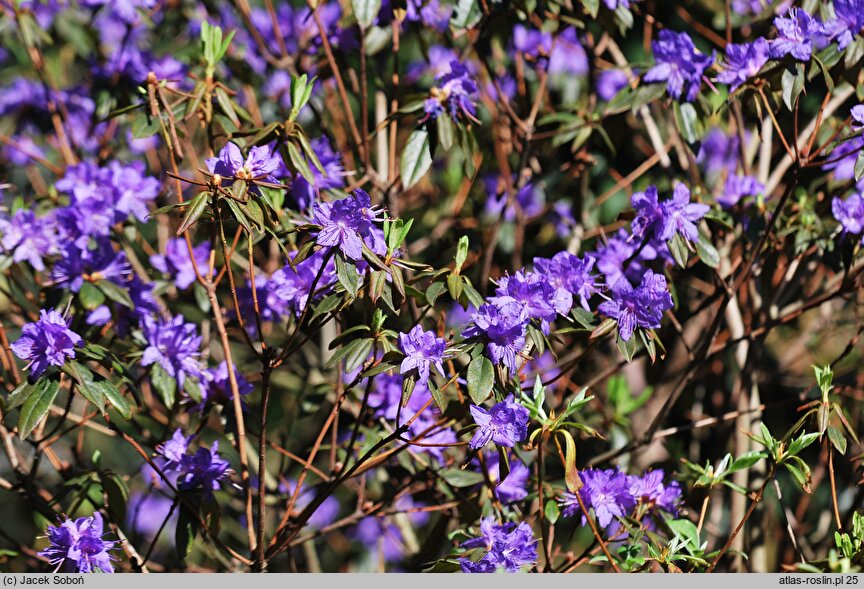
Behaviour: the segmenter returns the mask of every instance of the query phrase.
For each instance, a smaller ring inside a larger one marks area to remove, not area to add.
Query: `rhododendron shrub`
[[[568,572],[859,571],[864,557],[864,494],[860,493],[864,204],[864,3],[859,0],[582,0],[542,4],[465,0],[364,0],[212,2],[13,0],[0,6],[0,570],[78,572],[198,571],[539,573]]]

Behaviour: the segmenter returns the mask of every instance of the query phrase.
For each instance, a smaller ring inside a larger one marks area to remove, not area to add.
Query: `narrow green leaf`
[[[406,190],[418,182],[428,171],[432,163],[432,159],[430,151],[429,136],[426,130],[422,129],[415,129],[410,136],[402,153],[400,165],[400,171],[403,185]]]
[[[17,425],[19,437],[23,440],[27,438],[33,430],[42,420],[48,412],[59,391],[59,381],[46,379],[39,382],[33,392],[27,399],[21,408]]]
[[[467,376],[467,383],[469,395],[474,403],[478,405],[484,402],[492,390],[494,383],[494,369],[490,360],[486,356],[482,355],[471,361],[468,367]]]

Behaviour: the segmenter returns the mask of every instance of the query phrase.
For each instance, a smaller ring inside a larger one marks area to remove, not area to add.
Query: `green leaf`
[[[402,408],[407,407],[416,384],[416,379],[414,374],[407,374],[403,379],[402,391],[401,398],[401,404]]]
[[[185,503],[181,503],[175,533],[175,543],[178,556],[181,561],[185,559],[193,547],[195,538],[200,528],[200,523],[193,513],[189,509]]]
[[[102,305],[105,301],[105,294],[97,288],[92,282],[84,281],[78,293],[79,300],[84,308],[91,311]]]
[[[804,87],[805,77],[803,64],[799,64],[784,69],[781,79],[781,85],[783,102],[790,111],[793,110],[795,102],[802,91]]]
[[[557,502],[553,499],[549,499],[546,503],[544,511],[547,521],[551,524],[555,524],[560,516],[560,509]]]
[[[467,257],[469,246],[469,237],[464,235],[458,240],[457,248],[454,260],[455,260],[455,271],[460,271]]]
[[[26,402],[29,398],[37,389],[41,381],[34,383],[24,381],[13,390],[9,395],[6,401],[6,409],[10,410],[20,406]]]
[[[667,520],[667,524],[674,534],[680,537],[690,545],[691,550],[699,549],[700,545],[699,533],[697,527],[690,520],[684,519],[675,519],[673,520]]]
[[[719,267],[720,259],[718,251],[706,236],[700,234],[698,240],[695,245],[697,254],[704,264],[712,268],[716,268]]]
[[[592,19],[596,19],[599,12],[600,4],[600,0],[582,0],[582,3],[587,13]]]
[[[677,101],[673,103],[673,108],[678,129],[682,136],[688,144],[696,143],[700,138],[702,134],[702,125],[694,106],[690,103],[681,104]]]
[[[437,143],[445,152],[449,151],[454,143],[455,133],[455,126],[452,120],[449,116],[440,116],[436,118]]]
[[[748,469],[762,459],[765,458],[764,452],[758,451],[752,451],[744,454],[735,459],[728,468],[726,474]]]
[[[857,183],[864,177],[864,150],[859,152],[854,165],[854,176]]]
[[[427,302],[431,305],[434,305],[438,298],[443,294],[446,289],[445,283],[441,282],[434,282],[427,288],[425,294]]]
[[[482,483],[484,479],[483,474],[479,472],[468,470],[463,470],[455,468],[441,469],[438,473],[450,486],[459,488],[473,486]]]
[[[450,25],[457,29],[467,29],[476,25],[482,17],[482,12],[477,0],[458,0],[450,20]]]
[[[186,210],[186,214],[183,218],[183,221],[177,231],[177,237],[181,236],[193,226],[207,209],[207,206],[210,202],[210,193],[206,192],[200,192],[192,201]]]
[[[406,190],[414,185],[425,176],[432,164],[432,159],[430,151],[429,135],[426,130],[418,128],[413,131],[409,138],[401,155],[400,170],[403,185]]]
[[[833,426],[829,426],[827,429],[829,439],[834,446],[841,455],[845,455],[847,447],[847,440],[839,430]]]
[[[628,362],[632,361],[638,348],[638,342],[637,338],[631,336],[630,339],[625,341],[619,334],[619,336],[616,341],[617,346],[619,350]]]
[[[134,304],[126,289],[106,279],[98,281],[96,284],[100,290],[104,293],[107,298],[130,309],[134,309]]]
[[[482,355],[471,361],[468,367],[467,376],[467,383],[469,395],[474,403],[478,405],[484,402],[492,390],[494,382],[494,369],[490,360],[486,356]]]
[[[116,474],[110,471],[102,472],[101,480],[103,489],[105,493],[109,512],[115,521],[124,521],[126,517],[126,511],[129,493],[128,488],[123,479]]]
[[[685,241],[685,239],[681,234],[676,233],[673,238],[667,241],[668,248],[678,266],[682,268],[686,268],[689,257],[689,250]]]
[[[158,362],[151,365],[150,374],[151,383],[159,395],[164,405],[169,409],[173,407],[176,398],[177,390],[177,381],[165,371]]]
[[[583,485],[576,468],[576,449],[575,442],[571,434],[565,430],[558,430],[565,440],[565,484],[570,492],[575,493],[579,491]]]
[[[359,288],[359,276],[356,267],[353,263],[347,261],[340,252],[335,257],[338,281],[352,298],[356,298]]]
[[[38,382],[34,390],[24,403],[20,411],[17,425],[19,437],[23,440],[27,438],[33,430],[42,420],[48,412],[59,391],[59,381],[51,379],[46,379]]]
[[[110,381],[105,380],[98,383],[101,386],[103,394],[110,404],[116,409],[123,419],[130,420],[132,416],[131,406],[117,387]]]
[[[352,0],[352,5],[355,17],[358,23],[362,29],[367,29],[371,27],[377,17],[381,7],[381,0]]]

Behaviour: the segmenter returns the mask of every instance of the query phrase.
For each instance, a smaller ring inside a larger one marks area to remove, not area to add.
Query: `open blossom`
[[[157,362],[171,377],[177,379],[178,387],[182,389],[185,379],[189,377],[200,379],[202,375],[202,367],[199,360],[202,337],[197,335],[196,325],[192,323],[186,323],[180,314],[167,321],[163,320],[155,320],[151,317],[144,317],[143,322],[143,333],[148,345],[141,359],[141,366],[148,366]]]
[[[737,44],[731,43],[726,46],[726,61],[722,65],[722,69],[717,78],[721,83],[730,84],[732,92],[747,81],[755,76],[767,62],[769,57],[769,42],[760,37],[751,43]]]
[[[698,230],[695,224],[704,217],[710,208],[702,203],[690,203],[690,190],[684,185],[680,183],[675,186],[672,198],[661,203],[658,199],[657,187],[651,186],[644,192],[634,194],[631,198],[631,204],[637,212],[632,224],[634,236],[641,238],[651,234],[664,241],[671,239],[677,234],[692,242],[698,240]]]
[[[514,402],[514,397],[511,393],[504,401],[497,403],[488,411],[476,405],[471,405],[470,410],[475,422],[480,426],[469,443],[469,447],[475,450],[481,448],[491,441],[500,446],[512,447],[526,438],[529,418],[529,411],[523,406]]]
[[[414,447],[414,451],[428,454],[442,461],[448,444],[453,444],[457,442],[454,431],[448,427],[443,427],[436,423],[441,419],[441,410],[433,403],[429,403],[432,398],[427,384],[421,381],[417,383],[406,406],[402,407],[403,378],[397,374],[381,374],[374,377],[374,382],[368,399],[369,407],[374,410],[374,415],[394,422],[399,417],[399,425],[403,425],[417,415],[409,427],[408,433],[412,438],[416,438],[426,445]]]
[[[510,276],[505,276],[499,279],[495,297],[490,297],[489,301],[499,307],[512,303],[516,303],[522,306],[527,317],[541,321],[542,331],[548,335],[551,323],[559,312],[564,316],[569,310],[568,303],[572,305],[572,298],[559,291],[548,282],[545,276],[537,273],[520,271]]]
[[[224,360],[215,368],[209,368],[203,372],[203,377],[201,390],[204,403],[217,403],[230,406],[233,400],[227,364]],[[241,396],[249,395],[254,389],[254,385],[251,383],[234,366],[234,372],[238,387],[238,391]]]
[[[33,211],[25,209],[19,209],[9,217],[0,214],[0,251],[11,255],[14,262],[28,261],[35,270],[40,271],[46,269],[42,258],[57,252],[58,239],[54,225],[46,218],[37,218]]]
[[[844,200],[836,196],[832,201],[832,212],[836,220],[841,223],[844,232],[856,235],[861,235],[864,231],[864,197],[860,194],[855,194]]]
[[[661,510],[673,516],[677,516],[681,498],[681,490],[677,481],[665,482],[663,470],[651,470],[640,476],[630,476],[618,469],[595,469],[589,468],[579,473],[585,485],[578,492],[587,509],[592,509],[599,525],[603,528],[615,528],[615,518],[625,517],[638,505],[643,505],[650,514]],[[572,517],[582,511],[575,494],[566,491],[561,498],[563,517]],[[586,515],[582,513],[582,525],[587,523]]]
[[[38,554],[47,558],[56,571],[88,573],[99,571],[105,573],[113,573],[112,556],[108,553],[116,547],[116,542],[103,539],[104,533],[104,523],[100,513],[96,512],[91,516],[73,520],[66,518],[57,526],[48,526],[47,533],[50,546]]]
[[[189,453],[189,443],[192,438],[183,436],[182,431],[177,429],[170,440],[158,449],[165,460],[164,467],[166,472],[177,473],[178,488],[186,491],[201,492],[208,497],[220,487],[220,482],[230,474],[230,464],[218,455],[218,441],[214,441],[209,449],[201,447],[194,453]]]
[[[352,196],[332,202],[321,202],[313,205],[313,222],[322,226],[317,238],[317,243],[323,246],[338,247],[347,258],[357,261],[362,259],[362,248],[364,237],[369,237],[373,226],[372,222],[378,219],[376,209],[371,206],[371,200],[368,194],[361,189],[357,189]]]
[[[524,567],[535,564],[537,560],[537,540],[534,536],[530,526],[526,522],[498,524],[492,517],[482,519],[480,527],[480,536],[463,542],[461,546],[466,549],[482,548],[487,551],[480,560],[475,562],[466,557],[460,558],[460,565],[464,573],[492,573],[502,569],[507,572],[512,573],[519,572]]]
[[[665,276],[647,270],[641,283],[635,290],[627,279],[620,279],[611,289],[612,299],[599,305],[598,309],[602,314],[615,319],[618,323],[619,333],[622,340],[629,341],[638,326],[645,329],[660,328],[662,317],[664,311],[675,306],[668,291]]]
[[[708,205],[690,202],[690,191],[684,184],[679,183],[675,186],[672,198],[662,203],[663,213],[663,220],[658,236],[661,240],[669,240],[677,233],[691,242],[697,241],[699,237],[698,230],[695,224],[704,217],[710,209]]]
[[[195,271],[195,265],[203,277],[206,273],[208,268],[210,252],[210,247],[208,243],[204,242],[194,247],[192,251],[195,262],[194,266],[190,257],[188,246],[184,238],[173,238],[166,243],[165,254],[155,254],[150,257],[150,262],[156,269],[172,277],[177,288],[182,290],[187,288],[195,282],[197,278]]]
[[[864,0],[833,0],[833,4],[836,18],[826,22],[824,26],[826,35],[831,39],[837,41],[838,47],[841,50],[845,49],[853,40],[855,36],[860,34],[864,28]]]
[[[643,79],[647,82],[666,82],[668,95],[679,100],[683,94],[686,101],[693,101],[698,95],[704,73],[711,65],[714,60],[713,56],[703,54],[696,49],[691,38],[685,33],[677,33],[668,29],[664,29],[659,32],[658,39],[652,42],[653,53],[657,64],[647,71]]]
[[[801,61],[809,61],[815,44],[817,48],[824,40],[824,33],[822,25],[819,20],[812,17],[801,8],[792,7],[785,17],[775,17],[774,23],[778,31],[778,36],[770,42],[770,56],[776,60],[790,54],[795,59]]]
[[[69,329],[66,321],[58,311],[52,309],[40,311],[40,318],[37,322],[24,325],[21,337],[11,345],[11,349],[19,358],[29,361],[29,366],[31,373],[31,381],[37,378],[50,366],[61,366],[70,358],[75,358],[75,348],[83,343],[82,337]]]
[[[600,289],[596,276],[592,272],[596,262],[596,258],[588,256],[581,258],[563,250],[550,259],[540,258],[534,258],[534,264],[536,271],[546,279],[556,290],[554,298],[556,309],[561,315],[566,315],[573,306],[573,297],[578,297],[580,304],[585,310],[589,310],[588,300]]]
[[[716,199],[719,204],[725,208],[732,208],[745,197],[758,195],[764,192],[765,188],[757,179],[751,176],[743,175],[731,175],[727,179],[722,192]]]
[[[623,517],[636,505],[636,500],[630,492],[630,482],[629,477],[618,469],[595,469],[589,468],[582,471],[580,475],[584,485],[578,492],[587,509],[594,509],[594,514],[600,527],[605,528],[609,526],[615,517]],[[562,497],[563,517],[570,517],[582,511],[574,493],[565,492]],[[582,513],[582,520],[584,526],[587,522],[586,514]]]
[[[509,368],[511,375],[517,371],[517,357],[521,352],[525,342],[526,327],[528,320],[522,305],[515,302],[510,302],[499,307],[490,303],[483,304],[472,317],[474,324],[463,332],[464,338],[477,337],[484,337],[487,344],[486,353],[495,364],[502,363]]]
[[[225,177],[236,177],[242,179],[260,179],[271,182],[275,181],[273,174],[279,169],[282,164],[281,158],[267,146],[255,146],[250,149],[245,160],[239,147],[231,142],[227,142],[220,151],[218,157],[208,158],[205,162],[210,172]]]
[[[607,286],[612,286],[624,276],[632,282],[640,281],[645,271],[648,262],[660,258],[667,262],[672,259],[666,243],[655,238],[651,239],[643,245],[632,238],[625,229],[621,228],[614,234],[607,237],[605,243],[598,244],[596,251],[589,254],[590,259],[596,259],[596,268],[604,278]]]
[[[478,87],[466,66],[458,60],[452,60],[450,64],[449,70],[436,78],[435,85],[430,92],[430,97],[423,103],[427,118],[435,119],[446,112],[455,121],[464,116],[473,119],[476,115],[476,106],[475,101],[478,95]]]
[[[531,471],[512,451],[509,458],[510,471],[503,481],[499,481],[500,472],[499,467],[500,456],[495,450],[484,453],[486,475],[491,483],[495,485],[494,491],[497,498],[504,504],[514,503],[525,499],[528,495],[528,481]]]
[[[267,284],[266,295],[266,307],[280,315],[284,315],[290,312],[298,316],[301,314],[311,296],[314,303],[326,294],[327,286],[335,280],[336,273],[334,264],[331,259],[323,270],[324,255],[319,250],[292,268],[289,264],[273,273]],[[315,293],[311,292],[314,283]],[[292,259],[297,253],[291,253]],[[316,285],[315,280],[320,275]]]
[[[430,367],[434,366],[443,377],[444,373],[442,364],[447,343],[445,339],[437,337],[433,331],[424,331],[420,325],[416,325],[408,334],[403,333],[399,334],[400,347],[405,356],[400,366],[400,372],[404,374],[412,370],[417,370],[421,383],[429,380]]]

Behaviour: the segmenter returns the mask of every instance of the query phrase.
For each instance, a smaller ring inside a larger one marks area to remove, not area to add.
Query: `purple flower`
[[[537,542],[530,527],[526,522],[497,524],[492,517],[482,519],[480,527],[480,536],[462,543],[462,547],[468,549],[481,548],[487,551],[479,561],[475,562],[465,557],[460,558],[461,569],[466,573],[492,573],[502,569],[510,573],[519,572],[523,567],[535,564],[537,560]]]
[[[817,47],[824,39],[824,33],[822,25],[818,20],[813,18],[801,8],[792,7],[785,17],[775,17],[774,23],[778,31],[778,37],[770,42],[770,56],[776,60],[789,54],[798,61],[809,61],[815,43]]]
[[[864,0],[834,0],[833,4],[836,18],[826,23],[824,27],[826,35],[831,39],[837,41],[839,50],[843,50],[853,41],[853,37],[860,34],[864,28]]]
[[[599,244],[595,252],[588,255],[596,260],[596,268],[605,278],[606,285],[613,285],[624,276],[631,281],[640,281],[646,267],[646,262],[660,258],[668,261],[672,259],[666,243],[653,238],[644,245],[630,238],[629,234],[622,228],[615,234],[607,238],[605,243]],[[625,269],[623,265],[630,260]]]
[[[833,170],[833,175],[836,180],[853,180],[855,176],[855,165],[859,153],[864,147],[864,136],[857,135],[840,143],[834,150],[830,152],[829,162],[822,166],[822,170]],[[855,184],[859,191],[864,190],[864,177]]]
[[[35,380],[50,366],[61,366],[70,358],[75,358],[75,348],[83,343],[82,337],[69,329],[66,320],[56,310],[40,310],[40,318],[37,322],[24,325],[21,337],[11,345],[11,349],[20,359],[29,361],[28,367],[31,371],[30,380]]]
[[[344,178],[345,174],[340,153],[334,152],[327,137],[323,136],[312,141],[311,145],[323,168],[324,174],[310,162],[309,165],[314,181],[311,185],[302,175],[298,174],[293,179],[290,192],[299,210],[306,211],[315,201],[320,200],[320,191],[340,188],[344,187]]]
[[[550,33],[530,28],[530,29],[521,24],[518,24],[513,27],[513,32],[512,43],[515,50],[522,53],[527,57],[533,60],[542,57],[548,57],[552,46],[552,37]]]
[[[690,202],[690,191],[684,184],[678,183],[674,189],[672,198],[662,203],[662,225],[657,236],[663,240],[669,240],[677,233],[691,242],[698,241],[699,236],[698,230],[695,224],[704,217],[710,209],[708,205]]]
[[[658,40],[652,41],[652,48],[657,65],[648,70],[642,79],[647,82],[666,82],[668,94],[673,98],[680,99],[687,83],[685,100],[689,102],[694,100],[698,94],[704,72],[710,67],[714,60],[713,55],[704,55],[696,49],[690,37],[685,33],[678,33],[664,28],[658,35]]]
[[[652,232],[656,233],[658,227],[663,224],[663,210],[659,202],[658,193],[656,186],[652,185],[643,192],[634,193],[631,197],[631,204],[637,214],[632,222],[632,229],[633,233],[636,237],[641,238]]]
[[[598,309],[602,314],[615,319],[618,323],[619,333],[622,340],[629,341],[638,326],[645,329],[660,328],[662,317],[664,311],[673,307],[673,302],[668,291],[665,276],[647,270],[640,285],[634,289],[628,280],[624,279],[617,281],[611,290],[612,299],[601,304]]]
[[[731,85],[731,91],[735,90],[749,79],[755,77],[768,60],[769,56],[769,43],[761,37],[751,43],[739,44],[727,44],[726,49],[726,60],[718,77],[719,82]]]
[[[588,509],[593,508],[595,516],[600,527],[607,528],[616,517],[624,517],[637,504],[630,490],[630,482],[629,477],[618,469],[595,470],[590,468],[583,470],[580,474],[585,485],[578,491],[583,502]],[[582,511],[574,494],[565,491],[562,498],[563,510],[561,514],[565,517],[570,517]],[[586,514],[582,513],[582,525],[587,523]]]
[[[200,380],[202,376],[202,368],[199,361],[200,349],[202,338],[197,335],[197,329],[195,324],[185,322],[181,314],[167,321],[163,320],[155,320],[149,316],[143,319],[143,333],[148,345],[143,354],[141,361],[141,366],[148,366],[157,362],[165,372],[177,380],[178,388],[182,389],[186,377],[192,377]]]
[[[499,452],[491,451],[484,454],[488,479],[495,485],[495,495],[504,504],[509,504],[524,500],[529,495],[527,486],[530,475],[530,470],[515,454],[511,453],[509,459],[510,472],[502,482],[498,481],[499,473]]]
[[[552,300],[561,303],[557,310],[562,315],[566,315],[573,306],[572,297],[578,297],[581,305],[586,310],[590,310],[588,301],[594,293],[598,292],[600,288],[595,275],[591,274],[596,261],[595,257],[587,257],[581,258],[562,250],[550,259],[540,258],[534,258],[534,265],[537,273],[543,276],[556,291]]]
[[[520,211],[527,220],[542,213],[544,208],[545,195],[541,187],[536,183],[528,181],[518,188],[517,177],[513,174],[512,179],[513,186],[516,191],[512,204],[508,197],[503,175],[489,175],[484,179],[484,184],[487,191],[488,198],[485,205],[485,213],[492,217],[499,217],[503,214],[504,220],[512,222],[516,220]]]
[[[335,267],[333,261],[329,261],[327,266],[322,272],[321,268],[325,255],[318,251],[296,265],[296,271],[290,265],[274,272],[267,284],[266,293],[266,307],[272,310],[276,315],[283,315],[289,312],[299,316],[307,304],[309,297],[313,295],[313,300],[319,300],[326,292],[326,287],[335,280]],[[315,288],[315,293],[310,292],[316,277],[320,271],[321,275]],[[292,259],[297,254],[292,252]]]
[[[435,84],[424,104],[424,110],[428,118],[435,119],[446,111],[455,122],[463,116],[473,120],[476,115],[476,106],[474,101],[478,93],[478,86],[472,78],[468,69],[464,64],[457,60],[452,60],[450,64],[449,71],[436,77]]]
[[[511,393],[504,401],[497,403],[488,411],[476,405],[471,405],[470,409],[472,416],[479,427],[469,443],[471,449],[476,450],[486,445],[490,440],[499,446],[512,447],[526,438],[529,418],[529,411],[523,406],[514,402],[514,397]]]
[[[48,219],[39,219],[32,210],[19,209],[9,218],[0,215],[0,247],[4,253],[11,254],[14,262],[19,263],[26,260],[37,272],[45,269],[42,257],[57,253],[57,241],[56,228]]]
[[[495,297],[489,297],[489,302],[501,308],[509,304],[516,303],[522,306],[525,314],[529,319],[540,320],[542,331],[548,335],[551,322],[555,319],[557,311],[566,316],[572,304],[572,296],[560,291],[547,281],[547,277],[537,273],[519,271],[511,276],[505,276],[499,279]]]
[[[516,358],[521,352],[525,344],[525,336],[528,319],[521,304],[513,302],[499,307],[490,303],[485,304],[472,316],[474,324],[463,332],[463,337],[467,338],[476,337],[484,337],[487,343],[486,354],[496,364],[502,363],[507,366],[511,374],[515,373],[518,367]]]
[[[400,373],[404,374],[416,369],[421,379],[417,382],[427,382],[429,378],[430,366],[434,366],[443,377],[444,371],[442,364],[447,344],[445,339],[437,337],[433,331],[424,331],[420,325],[416,325],[409,333],[399,333],[400,347],[405,356],[400,366]]]
[[[681,496],[681,490],[677,481],[672,481],[668,484],[664,483],[664,472],[660,470],[647,471],[643,476],[629,476],[629,491],[635,501],[652,508],[658,508],[677,516]]]
[[[864,129],[864,104],[853,106],[850,112],[852,118],[855,123],[857,123],[852,125],[854,130],[859,130]]]
[[[717,202],[724,208],[732,208],[746,196],[755,196],[764,192],[765,188],[757,179],[751,176],[741,175],[732,175],[727,178],[722,194],[716,198]]]
[[[408,428],[412,438],[417,438],[425,445],[412,447],[415,452],[425,452],[440,460],[444,458],[443,453],[447,445],[458,442],[452,429],[435,425],[441,417],[441,411],[433,404],[427,405],[431,398],[428,386],[421,381],[416,384],[406,407],[401,407],[403,379],[400,375],[381,374],[376,377],[368,401],[369,407],[373,409],[375,416],[394,421],[399,417],[399,425],[403,425],[422,409],[419,415]]]
[[[631,3],[641,1],[639,0],[603,0],[604,5],[611,10],[616,10],[618,7],[629,8]]]
[[[159,448],[159,452],[165,459],[164,469],[168,472],[178,473],[178,489],[193,492],[203,492],[204,496],[209,498],[214,490],[219,489],[221,480],[227,477],[230,472],[230,464],[218,455],[218,441],[214,441],[210,449],[201,447],[193,454],[189,454],[189,443],[192,438],[183,436],[182,431],[178,429],[169,441]]]
[[[115,548],[116,542],[103,539],[104,531],[103,519],[99,512],[95,512],[91,517],[83,517],[73,520],[67,518],[57,526],[48,526],[47,533],[50,545],[38,554],[47,558],[56,571],[62,569],[66,572],[92,573],[98,571],[106,573],[113,573],[112,558],[109,552]]]
[[[596,82],[596,88],[598,96],[603,100],[610,101],[616,96],[621,89],[628,85],[629,80],[627,74],[623,70],[617,69],[611,69],[603,71],[598,74]]]
[[[835,218],[842,226],[844,232],[856,235],[860,235],[864,230],[864,197],[860,194],[854,194],[845,200],[835,197],[832,201],[832,212]]]
[[[372,222],[378,220],[376,209],[372,207],[369,195],[361,189],[357,189],[352,196],[337,201],[316,203],[313,206],[313,222],[322,226],[317,238],[317,243],[322,246],[338,247],[347,258],[357,261],[362,259],[363,237],[368,236],[372,228]]]
[[[141,222],[145,222],[149,213],[146,203],[156,200],[160,190],[160,182],[155,178],[144,175],[144,162],[135,162],[125,165],[113,160],[108,166],[106,175],[111,187],[116,210],[125,216],[132,215]]]
[[[224,360],[215,368],[210,368],[204,371],[202,385],[201,389],[203,398],[203,403],[216,403],[228,406],[232,404],[233,400],[227,364]],[[234,366],[234,372],[238,387],[238,391],[241,396],[249,395],[255,388]]]
[[[132,268],[126,258],[126,254],[121,250],[115,252],[111,242],[104,238],[96,240],[94,249],[77,247],[76,242],[69,243],[63,250],[59,259],[51,270],[51,276],[55,286],[69,289],[73,292],[78,292],[86,281],[97,283],[101,280],[107,280],[121,286],[126,283],[132,272]]]
[[[270,182],[276,181],[272,176],[282,165],[282,161],[278,154],[272,152],[269,146],[255,146],[250,149],[245,160],[239,147],[231,142],[227,142],[220,151],[218,157],[208,158],[205,162],[210,172],[225,177],[236,177],[240,179],[260,179]]]
[[[706,133],[696,160],[701,164],[709,175],[715,175],[722,172],[735,173],[738,161],[741,156],[739,138],[736,134],[727,135],[720,129],[715,127]]]
[[[208,243],[204,242],[194,247],[193,251],[195,262],[194,267],[191,259],[185,238],[173,238],[166,243],[165,254],[155,254],[149,257],[153,267],[172,278],[177,288],[183,290],[193,284],[196,280],[195,265],[202,276],[206,275],[209,263],[210,247]]]
[[[549,75],[584,76],[588,74],[589,68],[588,58],[584,48],[580,42],[575,28],[567,27],[558,35],[550,51],[548,70]]]

